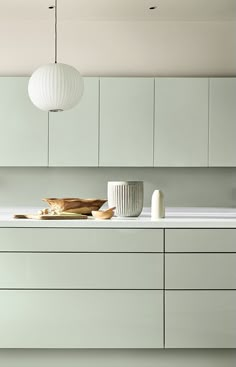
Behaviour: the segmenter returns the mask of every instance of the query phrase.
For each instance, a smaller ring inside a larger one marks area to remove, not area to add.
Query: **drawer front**
[[[0,251],[16,251],[47,252],[71,252],[69,251],[78,252],[163,252],[163,230],[159,229],[96,229],[74,228],[0,228]]]
[[[167,348],[236,348],[236,291],[166,291],[165,304],[166,308],[165,317],[166,319],[165,324],[166,328],[165,331],[165,344]]]
[[[163,289],[163,254],[119,253],[0,253],[0,288],[31,288],[35,289],[39,288],[80,289]]]
[[[236,252],[236,229],[167,229],[165,236],[165,248],[166,252]]]
[[[204,254],[197,253],[193,254],[171,254],[169,253],[165,255],[165,282],[167,289],[236,289],[236,254],[206,253]]]
[[[162,291],[56,291],[15,291],[1,290],[0,295],[0,348],[7,348],[163,348],[163,332],[162,311],[163,298]]]

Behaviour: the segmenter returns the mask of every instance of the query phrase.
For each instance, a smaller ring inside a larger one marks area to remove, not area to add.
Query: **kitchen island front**
[[[193,213],[189,217],[182,212],[182,217],[170,210],[166,219],[151,221],[149,213],[145,211],[140,218],[114,219],[106,221],[86,220],[47,221],[12,219],[12,212],[5,210],[2,214],[0,226],[0,345],[2,349],[42,350],[97,349],[104,350],[104,359],[107,350],[142,350],[147,357],[145,366],[154,366],[149,360],[153,354],[152,350],[156,350],[156,364],[161,352],[173,349],[195,349],[204,354],[203,349],[211,349],[210,357],[214,359],[216,349],[236,349],[236,219],[234,211],[222,212],[221,218],[216,212],[210,217],[200,217]],[[232,351],[226,354],[224,362],[225,366],[231,366]],[[135,357],[124,365],[132,367]],[[149,355],[144,350],[151,350]],[[170,359],[168,366],[172,366]]]

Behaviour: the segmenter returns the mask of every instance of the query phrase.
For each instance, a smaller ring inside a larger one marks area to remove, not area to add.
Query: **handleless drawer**
[[[169,253],[165,255],[165,280],[167,289],[236,289],[236,254],[208,253],[203,254],[199,253],[191,254],[182,254],[184,253],[174,254]]]
[[[166,252],[236,252],[236,229],[167,229],[165,236],[165,248]]]
[[[51,252],[163,252],[163,230],[159,229],[113,229],[59,228],[0,228],[0,251],[12,251]]]
[[[7,348],[163,348],[163,323],[162,319],[163,305],[163,296],[162,291],[62,291],[55,290],[51,291],[24,291],[20,290],[16,291],[0,290],[0,348]]]
[[[165,302],[165,324],[166,348],[236,348],[236,291],[216,291],[166,291]]]
[[[163,254],[119,253],[0,253],[0,288],[6,288],[10,289],[14,288],[51,289],[163,289]]]

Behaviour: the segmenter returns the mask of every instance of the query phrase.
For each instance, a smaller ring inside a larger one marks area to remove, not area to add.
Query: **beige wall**
[[[183,75],[236,75],[236,22],[125,22],[71,22],[65,21],[59,24],[59,61],[72,64],[78,68],[83,74],[92,76],[99,75],[125,75],[174,75],[178,76]],[[39,65],[53,61],[53,21],[43,22],[36,23],[29,21],[15,23],[5,22],[0,22],[0,75],[28,75]]]

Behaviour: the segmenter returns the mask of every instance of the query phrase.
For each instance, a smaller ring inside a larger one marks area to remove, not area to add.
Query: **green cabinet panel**
[[[215,291],[166,291],[165,302],[165,336],[166,348],[236,348],[236,291]]]
[[[236,290],[236,253],[232,254],[218,253],[173,253],[169,253],[165,255],[165,283],[166,289],[232,289]]]
[[[163,291],[99,290],[14,290],[0,290],[0,348],[7,348],[163,348],[163,322],[162,318],[163,308]]]
[[[100,85],[100,136],[99,159],[99,165],[104,166],[123,167],[127,166],[140,167],[153,166],[153,120],[154,98],[154,78],[101,78]]]
[[[28,96],[28,77],[1,77],[0,80],[0,160],[0,166],[47,166],[48,162],[48,114],[38,109],[33,105]]]
[[[199,253],[210,252],[214,253],[221,252],[236,252],[236,229],[232,228],[225,229],[223,228],[206,229],[195,228],[197,229],[185,228],[180,228],[176,229],[167,229],[165,232],[165,252],[195,252]],[[1,237],[1,231],[0,234]]]
[[[50,113],[48,126],[48,114],[36,108],[29,99],[27,90],[28,84],[28,77],[0,77],[0,166],[41,166],[62,167],[153,167],[196,167],[217,166],[225,167],[236,166],[236,149],[235,145],[236,125],[236,78],[156,78],[154,87],[154,78],[111,77],[84,77],[85,91],[81,101],[75,109],[61,113]]]
[[[155,127],[154,150],[154,166],[163,167],[201,167],[208,166],[208,78],[155,78]]]
[[[0,253],[0,289],[6,288],[9,289],[15,288],[34,289],[163,289],[163,254],[155,254],[143,253],[144,254],[131,253],[121,254],[113,253]]]
[[[84,78],[84,94],[79,104],[74,109],[60,113],[49,113],[49,166],[59,166],[63,167],[74,166],[82,166],[86,167],[93,166],[98,166],[98,129],[99,107],[99,78],[94,77],[92,78]]]
[[[220,166],[224,167],[229,166],[236,166],[236,146],[235,142],[236,132],[236,78],[210,78],[210,97],[209,104],[210,102],[209,121],[209,166]]]
[[[164,240],[164,231],[161,229],[153,229],[133,228],[129,229],[121,228],[82,228],[84,227],[76,228],[0,228],[0,252],[21,252],[19,251],[28,252],[103,252],[124,253],[128,252],[143,253],[148,252],[152,253],[159,252],[163,252]]]

